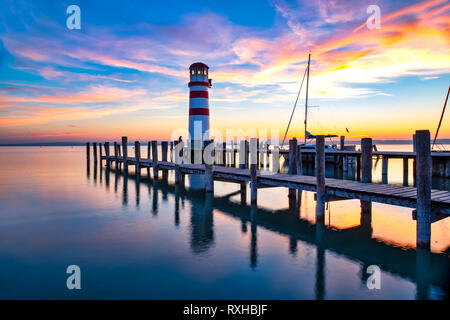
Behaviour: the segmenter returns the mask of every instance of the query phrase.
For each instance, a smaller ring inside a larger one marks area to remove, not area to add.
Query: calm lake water
[[[146,168],[140,178],[136,178],[132,166],[128,175],[91,164],[88,171],[84,147],[0,147],[0,298],[48,299],[52,298],[73,299],[358,299],[444,299],[448,293],[450,253],[450,218],[432,224],[431,253],[417,252],[415,248],[416,224],[412,217],[412,209],[376,203],[372,203],[372,215],[361,215],[360,200],[333,201],[327,204],[324,228],[319,230],[315,223],[314,193],[303,191],[300,202],[290,203],[285,188],[259,189],[258,194],[258,207],[249,206],[250,191],[242,200],[238,184],[215,182],[214,197],[199,190],[190,190],[196,183],[187,178],[185,188],[173,185],[173,174],[169,173],[167,182],[149,179]],[[81,290],[67,290],[68,265],[78,265],[81,269]],[[381,289],[369,290],[366,284],[369,275],[366,268],[376,264],[381,270]],[[389,168],[391,182],[402,184],[402,163],[393,161]],[[374,181],[381,180],[381,162],[374,167]],[[448,189],[448,183],[435,182]]]

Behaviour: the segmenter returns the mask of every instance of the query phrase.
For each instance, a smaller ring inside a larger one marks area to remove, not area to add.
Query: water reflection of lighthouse
[[[189,95],[189,131],[191,148],[196,149],[201,149],[205,140],[209,140],[209,95],[208,90],[211,86],[211,79],[208,79],[208,72],[209,68],[205,63],[197,62],[191,65],[189,69],[190,73],[190,81],[188,85],[190,90]],[[191,188],[199,189],[204,187],[203,177],[200,175],[190,175],[189,179]]]

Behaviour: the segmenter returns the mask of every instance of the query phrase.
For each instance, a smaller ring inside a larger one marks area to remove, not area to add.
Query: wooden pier
[[[413,157],[416,162],[416,187],[399,186],[372,183],[372,157],[381,152],[372,152],[372,139],[364,138],[361,142],[361,151],[332,151],[340,154],[359,158],[357,169],[362,181],[355,181],[325,178],[325,155],[331,153],[324,150],[324,136],[317,136],[316,151],[306,151],[297,149],[296,142],[291,142],[289,170],[287,174],[279,173],[279,165],[273,165],[274,171],[262,170],[264,154],[268,157],[269,147],[262,147],[258,139],[254,138],[249,141],[241,141],[239,150],[232,148],[226,149],[224,144],[216,145],[211,141],[206,142],[203,149],[191,150],[177,141],[170,142],[164,141],[160,143],[162,155],[158,156],[158,141],[148,142],[147,158],[143,158],[140,153],[140,143],[135,141],[135,157],[129,157],[127,137],[122,137],[122,155],[120,155],[120,146],[114,142],[114,155],[110,154],[109,142],[103,143],[105,155],[100,155],[100,162],[105,161],[108,167],[115,163],[116,167],[122,166],[127,171],[129,165],[135,166],[138,176],[143,168],[153,169],[153,177],[157,179],[160,171],[166,173],[170,170],[175,171],[175,184],[183,184],[185,174],[200,174],[205,176],[205,191],[214,193],[214,180],[241,184],[241,192],[245,192],[245,183],[250,182],[251,198],[252,205],[257,203],[258,188],[284,187],[289,189],[289,197],[294,198],[304,190],[316,192],[316,215],[319,221],[323,219],[325,202],[349,199],[359,199],[363,203],[377,202],[413,208],[417,209],[412,213],[417,221],[417,246],[430,248],[431,223],[450,215],[450,192],[446,190],[431,190],[432,156],[430,149],[430,135],[428,130],[416,131],[416,152],[409,154],[402,153],[399,157]],[[302,165],[302,156],[305,152],[314,155],[316,176],[299,175]],[[94,145],[94,162],[97,161],[97,147],[102,148],[102,143]],[[271,152],[274,163],[279,161],[276,150]],[[87,143],[87,160],[90,161],[90,144]],[[237,167],[236,157],[239,152],[239,167]],[[397,153],[389,153],[389,156],[395,157]],[[168,155],[169,144],[170,148],[170,162]],[[433,154],[433,157],[447,157]]]

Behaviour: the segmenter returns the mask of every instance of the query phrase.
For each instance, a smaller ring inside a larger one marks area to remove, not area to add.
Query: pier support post
[[[110,167],[110,151],[109,142],[105,142],[104,145],[105,150],[106,164],[107,167]]]
[[[366,183],[371,183],[372,181],[372,139],[370,138],[364,138],[362,139],[361,140],[361,168],[362,174],[361,172],[362,179],[361,177],[361,182]]]
[[[136,175],[140,175],[141,174],[140,159],[140,143],[139,141],[135,141],[135,157],[136,163],[135,167]]]
[[[408,159],[409,158],[405,157],[403,159],[403,184],[404,186],[408,186],[408,174],[409,176],[408,169],[409,171],[408,164]]]
[[[356,158],[357,164],[356,173],[357,171],[357,181],[360,181],[361,179],[361,157],[359,154]]]
[[[147,159],[151,159],[151,141],[148,141],[147,148]]]
[[[387,184],[388,182],[388,157],[386,156],[382,156],[382,183]]]
[[[213,166],[215,157],[214,146],[214,140],[210,140],[203,142],[205,143],[203,155],[203,158],[205,166],[205,191],[208,192],[213,192],[214,190],[214,179]]]
[[[316,138],[316,199],[316,223],[324,223],[325,207],[325,160],[324,135],[317,135]]]
[[[222,164],[223,166],[227,166],[227,147],[226,142],[222,142],[222,155],[221,153],[222,159]]]
[[[259,156],[259,160],[260,168],[264,168],[264,162],[265,154],[267,151],[266,147],[266,143],[265,142],[261,142],[259,145],[260,151]]]
[[[128,137],[124,136],[122,138],[123,159],[124,171],[127,171],[128,169],[128,162],[127,164],[128,158],[128,154],[127,150],[128,144],[127,138]]]
[[[290,140],[289,141],[289,159],[288,174],[293,175],[297,174],[297,140],[298,139],[294,138]],[[296,189],[292,189],[290,188],[288,192],[288,197],[291,198],[296,198]]]
[[[93,144],[93,152],[94,164],[96,165],[98,160],[97,157],[97,144],[95,141]]]
[[[167,162],[168,156],[168,141],[162,141],[161,143],[162,157],[162,161]]]
[[[152,156],[153,174],[154,180],[157,180],[158,178],[158,153],[157,142],[156,140],[152,140],[151,142],[152,148]]]
[[[431,189],[432,163],[430,147],[430,134],[429,130],[418,130],[416,133],[416,149],[417,171],[417,247],[428,249],[430,249],[431,229]]]
[[[256,138],[251,138],[250,141],[250,166],[251,186],[250,184],[251,190],[251,204],[256,204],[257,202],[257,190],[258,186],[257,177],[258,153],[257,154],[258,145],[258,139]]]
[[[342,152],[345,148],[344,149],[345,145],[345,136],[340,136],[340,149]]]
[[[102,165],[102,160],[103,154],[102,147],[102,143],[100,143],[98,144],[99,152],[99,157],[100,165]]]
[[[90,162],[90,143],[88,142],[86,142],[86,156],[87,162]]]
[[[249,168],[248,164],[249,158],[248,159],[249,146],[249,142],[246,140],[242,140],[240,141],[239,156],[239,168],[243,169],[247,169]]]
[[[116,141],[114,143],[114,153],[116,162],[114,163],[116,163],[115,166],[117,170],[119,166],[118,151],[118,145]]]
[[[348,173],[348,156],[344,155],[342,158],[343,164],[343,171],[344,173]]]
[[[302,157],[301,146],[299,145],[297,145],[297,155],[296,153],[297,158],[296,162],[297,170],[296,174],[301,175],[303,174]]]

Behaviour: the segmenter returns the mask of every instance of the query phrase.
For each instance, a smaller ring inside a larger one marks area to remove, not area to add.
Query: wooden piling
[[[221,159],[222,164],[221,162],[222,167],[223,166],[226,166],[227,162],[227,146],[226,142],[222,142],[221,155],[220,153]]]
[[[428,249],[430,249],[431,229],[431,191],[432,163],[430,147],[430,134],[429,130],[418,130],[416,133],[416,144],[417,178],[417,247]]]
[[[301,146],[299,145],[297,145],[297,158],[296,162],[297,168],[297,173],[298,175],[302,175],[303,174],[302,157]]]
[[[167,162],[168,156],[168,141],[162,141],[161,144],[162,160],[162,161]]]
[[[387,184],[388,182],[388,158],[387,156],[383,156],[382,159],[382,183]]]
[[[90,143],[88,142],[86,142],[86,156],[87,162],[90,162]]]
[[[140,175],[141,174],[140,159],[141,158],[140,153],[140,143],[139,141],[135,141],[135,157],[136,163],[135,167],[136,175]]]
[[[102,143],[99,143],[98,146],[99,150],[99,154],[100,166],[102,163],[102,156],[103,158],[102,149]]]
[[[118,152],[118,145],[116,141],[114,143],[114,153],[116,161],[115,165],[116,169],[119,167]]]
[[[259,145],[260,152],[259,153],[259,162],[260,168],[263,168],[264,166],[264,157],[267,150],[265,147],[265,142],[261,142]]]
[[[240,141],[239,158],[239,167],[242,169],[247,169],[250,167],[248,166],[249,160],[249,142],[246,140],[242,140]]]
[[[409,158],[405,157],[403,159],[403,185],[408,186],[408,176],[409,174],[408,169],[409,171],[408,164],[408,159]]]
[[[250,186],[251,190],[251,204],[256,204],[257,202],[257,190],[258,186],[257,177],[258,155],[258,139],[256,138],[251,138],[250,141],[250,172],[251,182]]]
[[[325,158],[324,135],[317,135],[316,138],[316,183],[316,223],[321,222],[323,223],[324,219],[325,211],[325,200],[326,196],[325,189]]]
[[[290,140],[289,141],[289,159],[288,174],[292,175],[297,174],[297,140],[298,139],[294,138]],[[289,188],[288,193],[288,197],[291,198],[295,198],[296,196],[296,189],[293,189]]]
[[[372,181],[372,139],[370,138],[364,138],[362,139],[361,140],[361,172],[362,170],[361,177],[361,182],[366,183],[371,183]]]
[[[158,154],[157,141],[153,140],[151,141],[152,149],[152,154],[153,172],[153,176],[155,180],[158,179]]]
[[[128,147],[128,141],[126,136],[123,136],[122,139],[123,158],[123,167],[125,171],[128,170],[128,151],[127,153]]]
[[[151,159],[151,141],[148,141],[147,148],[147,159]]]
[[[357,164],[356,173],[357,171],[357,181],[360,181],[361,179],[361,156],[358,155],[356,158]]]
[[[109,142],[105,142],[104,145],[105,150],[106,164],[107,167],[110,167],[110,149]]]
[[[214,140],[204,141],[205,145],[204,146],[203,158],[205,166],[205,191],[208,192],[213,192],[214,190],[214,179],[213,166],[215,157],[214,146]]]
[[[342,152],[345,148],[345,136],[340,136],[340,150],[342,150]]]
[[[93,144],[93,152],[94,164],[97,164],[98,159],[97,156],[97,144],[95,141]]]

